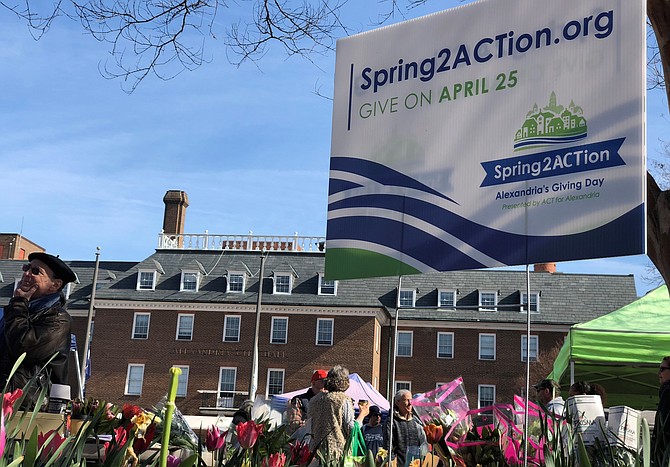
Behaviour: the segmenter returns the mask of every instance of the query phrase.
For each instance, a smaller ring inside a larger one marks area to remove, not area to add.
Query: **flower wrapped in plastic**
[[[424,425],[431,424],[440,424],[444,427],[445,440],[457,441],[463,438],[469,429],[471,422],[468,412],[469,405],[462,378],[460,377],[453,381],[445,384],[431,391],[415,396],[412,402],[414,409]]]

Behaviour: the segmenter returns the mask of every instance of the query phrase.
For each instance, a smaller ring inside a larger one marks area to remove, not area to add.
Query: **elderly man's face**
[[[30,298],[34,299],[57,292],[62,284],[62,280],[56,278],[53,272],[46,264],[39,260],[35,259],[23,267],[24,271],[19,286],[23,291],[28,292],[34,290]]]
[[[411,413],[412,407],[412,402],[411,404],[412,399],[410,394],[406,393],[396,402],[396,406],[401,416],[406,416]]]

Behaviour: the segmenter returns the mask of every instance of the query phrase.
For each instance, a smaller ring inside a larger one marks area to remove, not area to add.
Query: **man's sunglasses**
[[[32,266],[29,264],[24,264],[21,269],[25,272],[31,271],[30,272],[33,276],[37,276],[42,274],[46,274],[39,268],[34,266]]]

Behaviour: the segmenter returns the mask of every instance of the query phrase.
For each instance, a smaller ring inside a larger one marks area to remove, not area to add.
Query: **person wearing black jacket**
[[[413,413],[412,404],[412,396],[409,390],[400,389],[394,396],[394,406],[393,415],[388,417],[384,425],[383,438],[384,448],[388,450],[392,442],[392,458],[397,458],[397,466],[401,467],[406,465],[408,453],[412,456],[423,457],[428,448],[426,436],[421,422],[418,416]],[[392,440],[391,437],[391,425],[392,427]]]
[[[68,384],[68,360],[70,349],[71,318],[65,308],[65,299],[62,290],[67,283],[76,281],[76,274],[58,257],[45,253],[37,252],[29,255],[29,263],[24,265],[21,279],[0,320],[0,383],[9,391],[24,387],[27,382],[37,375],[37,385],[32,387],[28,401],[33,403],[42,388],[53,384]],[[27,355],[10,380],[10,372],[16,361],[23,353]]]
[[[656,413],[652,437],[652,444],[651,449],[652,453],[651,464],[657,466],[666,466],[668,461],[664,460],[665,454],[670,444],[670,355],[663,358],[658,371],[659,382],[660,386],[659,391],[659,401]]]

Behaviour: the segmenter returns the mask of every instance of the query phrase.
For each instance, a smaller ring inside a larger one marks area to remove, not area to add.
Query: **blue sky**
[[[271,235],[325,235],[332,102],[315,94],[332,95],[335,54],[315,55],[312,63],[299,57],[287,57],[279,47],[272,47],[257,64],[247,63],[238,68],[229,64],[222,39],[207,42],[206,53],[209,63],[166,82],[150,76],[130,96],[122,91],[120,81],[103,79],[98,69],[108,57],[108,47],[85,35],[78,24],[61,17],[41,40],[35,42],[25,25],[0,8],[0,154],[5,198],[0,219],[0,232],[20,233],[50,251],[68,259],[95,259],[96,246],[100,246],[102,260],[141,260],[153,252],[162,223],[164,193],[171,189],[186,190],[190,201],[186,219],[186,233],[244,234],[250,232]],[[560,263],[557,270],[564,272],[635,274],[639,295],[653,286],[642,281],[650,261],[644,256]],[[667,105],[663,91],[649,92],[648,127],[648,157],[659,158],[662,136],[668,128]],[[372,29],[372,20],[388,6],[379,2],[349,3],[344,18],[353,32]],[[457,1],[436,1],[407,13],[407,19],[456,5]]]

